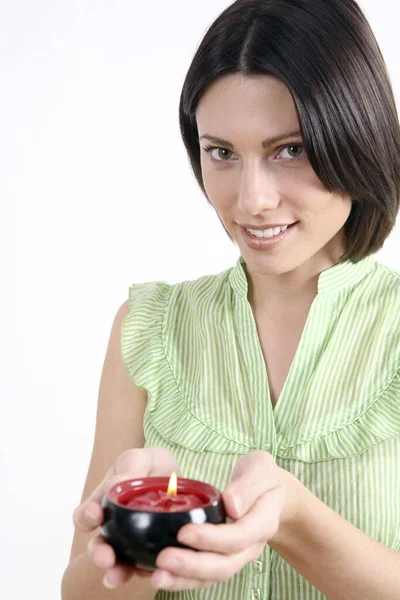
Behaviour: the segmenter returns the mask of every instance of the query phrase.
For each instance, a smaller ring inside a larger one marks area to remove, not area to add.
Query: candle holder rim
[[[119,493],[126,492],[131,488],[140,489],[140,486],[146,482],[152,482],[153,486],[164,484],[167,486],[170,478],[169,476],[158,476],[156,477],[146,477],[129,479],[115,484],[107,491],[103,498],[103,508],[108,502],[122,510],[132,513],[140,513],[177,514],[188,513],[217,505],[222,500],[222,496],[218,489],[213,485],[200,480],[178,477],[178,491],[185,491],[190,492],[190,484],[196,484],[206,489],[199,492],[203,494],[208,492],[209,497],[209,501],[205,502],[202,506],[189,509],[176,510],[166,513],[163,511],[158,511],[153,508],[148,509],[144,506],[137,508],[130,508],[114,499],[113,496],[117,496],[116,488],[121,487],[127,488]],[[197,492],[193,489],[192,494]],[[145,491],[145,484],[142,489]],[[132,484],[137,484],[137,486],[132,486]],[[189,489],[185,488],[187,485]]]

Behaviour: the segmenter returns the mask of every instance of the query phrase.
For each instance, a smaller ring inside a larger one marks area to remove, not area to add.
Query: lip
[[[269,249],[277,246],[285,241],[288,237],[293,235],[297,227],[298,222],[296,222],[291,225],[284,231],[275,236],[268,238],[264,238],[262,237],[258,238],[253,235],[244,227],[240,226],[241,233],[245,242],[248,247],[254,250],[260,250]]]
[[[293,225],[298,222],[289,222],[291,223],[286,223],[266,224],[261,226],[257,226],[248,224],[239,224],[240,227],[249,229],[258,230],[263,230],[271,228],[282,227],[286,225],[289,227],[289,226]]]

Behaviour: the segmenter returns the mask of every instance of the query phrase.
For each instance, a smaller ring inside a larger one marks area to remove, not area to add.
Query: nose
[[[280,196],[274,175],[268,172],[257,164],[253,163],[245,166],[241,174],[240,186],[237,203],[239,210],[245,215],[254,216],[266,211],[276,209],[280,202]]]

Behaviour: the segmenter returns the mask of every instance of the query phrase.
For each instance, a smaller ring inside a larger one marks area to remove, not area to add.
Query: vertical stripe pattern
[[[245,261],[240,256],[235,266],[219,274],[171,285],[165,282],[134,284],[129,289],[129,313],[123,323],[121,334],[122,358],[130,378],[149,393],[144,425],[146,446],[164,446],[173,452],[180,464],[183,476],[203,480],[223,491],[239,458],[252,450],[262,449],[271,453],[279,466],[293,473],[312,492],[342,516],[381,543],[400,551],[400,326],[400,274],[370,256],[355,264],[348,262],[332,266],[318,276],[318,293],[313,302],[284,386],[275,407],[271,404],[265,363],[252,310],[247,298],[248,292]],[[226,582],[217,583],[210,588],[177,592],[157,591],[156,600],[321,600],[324,595],[266,545],[263,554]]]

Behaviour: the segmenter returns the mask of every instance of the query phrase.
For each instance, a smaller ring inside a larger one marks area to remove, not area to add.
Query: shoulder
[[[400,303],[400,271],[397,270],[385,264],[379,260],[375,259],[375,267],[371,274],[370,283],[371,281],[371,292],[383,302],[389,305],[395,303]],[[366,280],[366,287],[369,288],[369,282]]]
[[[218,300],[225,297],[224,292],[220,293],[230,269],[225,272],[215,275],[206,275],[195,279],[172,283],[165,281],[152,281],[134,284],[129,287],[129,298],[120,308],[122,318],[121,343],[123,361],[130,376],[137,386],[152,391],[156,396],[159,384],[165,386],[168,380],[173,385],[171,366],[179,353],[184,352],[185,344],[192,344],[193,332],[216,311],[215,307],[220,306],[223,311],[226,303]],[[189,347],[188,352],[192,357],[194,349]]]
[[[359,320],[362,324],[363,330],[368,329],[376,335],[379,331],[388,343],[390,339],[392,348],[400,354],[400,272],[374,258],[373,267],[369,273],[354,290],[350,305]]]
[[[400,285],[400,272],[377,260],[379,267],[378,273],[383,277],[392,285],[394,289],[399,289]]]
[[[400,285],[400,270],[395,269],[382,262],[382,261],[374,257],[374,261],[376,266],[376,269],[379,274],[387,276],[389,278],[395,282],[399,283]]]
[[[168,308],[178,310],[181,303],[189,302],[191,303],[207,299],[216,301],[223,296],[229,282],[229,277],[233,267],[218,273],[203,275],[199,277],[172,283],[163,280],[132,284],[129,288],[129,296],[127,301],[123,303],[120,309],[122,313],[136,309],[141,306],[150,305],[160,308]]]
[[[371,342],[376,351],[381,352],[387,364],[393,364],[393,369],[398,372],[400,368],[400,271],[385,264],[379,260],[375,259],[375,268],[371,274],[370,282],[367,280],[359,298],[360,312],[360,318],[364,319],[365,325],[371,333]]]
[[[378,277],[383,278],[395,285],[400,286],[400,271],[393,268],[384,263],[380,260],[374,257],[374,261],[375,267],[374,274]]]
[[[129,299],[126,299],[121,305],[118,309],[115,316],[115,320],[119,322],[121,322],[129,312]]]
[[[221,290],[224,290],[229,282],[229,275],[232,269],[228,269],[216,274],[212,274],[204,275],[195,279],[182,281],[171,286],[171,293],[175,296],[185,296],[193,298],[199,295],[203,297],[208,294],[211,296],[218,295]]]

